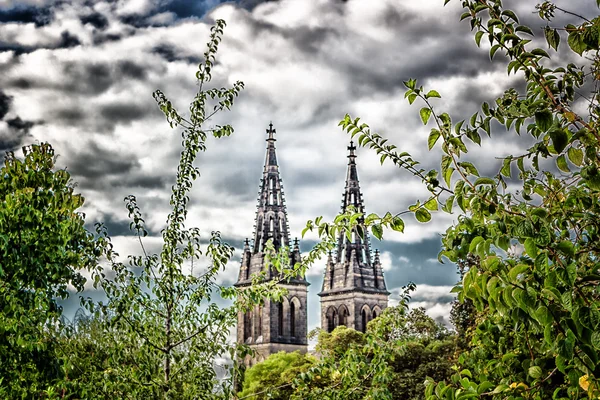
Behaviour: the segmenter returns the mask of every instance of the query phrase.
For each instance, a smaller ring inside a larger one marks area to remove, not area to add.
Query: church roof
[[[335,254],[328,257],[323,283],[322,291],[318,295],[323,296],[331,294],[350,291],[389,294],[386,287],[378,251],[375,251],[375,255],[372,259],[369,237],[364,225],[364,216],[357,221],[362,227],[363,237],[354,231],[349,239],[344,231],[339,234]],[[350,142],[348,158],[348,164],[345,187],[342,199],[342,212],[348,211],[349,207],[353,207],[355,211],[365,215],[365,209],[359,182],[356,161],[356,147]]]
[[[265,161],[258,196],[258,202],[255,220],[255,230],[253,234],[253,240],[251,244],[246,239],[238,281],[237,285],[249,283],[253,274],[263,270],[263,254],[266,243],[271,238],[276,251],[283,247],[290,248],[290,240],[287,211],[286,207],[282,181],[277,160],[275,144],[275,131],[271,122],[266,132],[268,136],[267,141]],[[300,253],[297,239],[290,251],[290,263],[300,262]],[[300,283],[307,284],[303,277],[296,280]],[[270,279],[274,275],[273,271],[269,271]]]

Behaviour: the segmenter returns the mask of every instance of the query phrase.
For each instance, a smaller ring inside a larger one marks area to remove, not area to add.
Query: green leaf
[[[512,156],[507,156],[503,161],[503,165],[500,171],[501,174],[509,178],[511,177],[511,166]]]
[[[477,179],[474,184],[475,186],[482,185],[495,185],[496,183],[497,182],[493,179],[488,177],[481,177]]]
[[[544,132],[548,131],[552,125],[553,121],[553,117],[552,113],[548,110],[541,110],[543,111],[536,112],[535,115],[535,120],[536,124],[541,131]]]
[[[528,238],[525,240],[524,247],[527,254],[530,258],[535,259],[537,256],[538,250],[537,246],[532,238]]]
[[[423,123],[425,125],[427,124],[432,112],[430,108],[424,107],[420,109],[420,116]]]
[[[553,143],[553,146],[557,153],[561,153],[564,150],[568,143],[568,136],[564,130],[556,128],[558,129],[553,129],[548,133],[551,138]]]
[[[432,129],[428,138],[428,147],[430,151],[432,149],[439,138],[440,136],[440,131],[434,128],[435,129]]]
[[[423,208],[419,208],[415,213],[415,216],[418,222],[424,223],[429,222],[431,219],[431,214],[427,210]]]
[[[557,50],[560,42],[560,37],[557,30],[553,28],[548,27],[544,27],[544,34],[547,42],[549,46]]]
[[[568,36],[568,45],[573,51],[581,56],[583,52],[587,50],[587,46],[584,39],[584,35],[577,31],[571,31]]]
[[[477,169],[472,163],[468,162],[462,162],[458,163],[458,165],[466,170],[468,174],[470,174],[478,177],[480,176],[478,171]]]
[[[399,217],[394,217],[391,224],[391,227],[394,231],[403,232],[404,230],[405,225],[403,220]]]
[[[519,275],[523,274],[528,271],[530,267],[528,265],[524,264],[518,264],[509,271],[508,275],[512,282],[513,281],[521,281],[523,277]]]
[[[493,46],[492,47],[490,50],[490,59],[493,60],[493,58],[498,49],[501,47],[499,44],[497,44]]]
[[[539,379],[542,375],[542,369],[538,366],[533,366],[529,368],[528,371],[529,376],[530,376],[535,379]]]
[[[572,242],[567,240],[564,240],[559,243],[557,247],[559,251],[570,257],[574,257],[574,247]]]
[[[557,165],[560,170],[564,172],[570,172],[570,170],[567,164],[567,162],[564,154],[557,157],[556,162]]]
[[[427,201],[424,205],[425,208],[432,211],[437,211],[439,208],[437,198],[433,197]]]
[[[381,240],[383,235],[383,229],[381,224],[373,224],[371,228],[373,234],[377,239]]]
[[[451,178],[455,169],[452,167],[448,167],[444,172],[444,179],[448,187],[452,186],[451,185]]]
[[[484,31],[478,31],[475,35],[475,41],[478,47],[480,46],[481,39],[484,33]]]
[[[430,90],[426,95],[425,97],[428,98],[441,98],[441,96],[438,92],[434,90]]]
[[[531,51],[531,53],[535,55],[545,57],[550,58],[548,54],[545,50],[537,48]]]
[[[538,321],[539,321],[541,325],[551,325],[553,321],[553,319],[552,315],[546,306],[543,305],[538,307],[536,311],[536,317]]]
[[[518,24],[519,22],[518,18],[515,13],[511,10],[507,9],[507,10],[502,11],[501,15],[506,16],[510,18]]]
[[[579,167],[583,164],[583,152],[581,149],[574,147],[570,147],[567,153],[569,160],[570,161],[575,165]]]

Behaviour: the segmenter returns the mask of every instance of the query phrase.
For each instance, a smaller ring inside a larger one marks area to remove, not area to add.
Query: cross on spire
[[[354,152],[355,152],[356,148],[353,143],[353,141],[351,141],[349,146],[346,148],[349,150],[349,154],[348,156],[349,158],[353,157],[357,157],[356,156]]]
[[[269,127],[266,131],[269,136],[267,140],[275,140],[273,135],[277,132],[275,131],[277,130],[273,129],[273,125],[272,122],[270,122]]]

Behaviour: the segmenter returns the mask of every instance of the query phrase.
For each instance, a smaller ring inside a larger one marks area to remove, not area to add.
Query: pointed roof
[[[363,238],[354,231],[349,240],[344,231],[339,234],[334,258],[328,257],[322,289],[320,296],[333,293],[350,291],[371,292],[389,294],[386,288],[378,252],[372,260],[369,236],[364,225],[364,216],[358,220],[358,226],[362,226]],[[354,211],[366,214],[359,182],[356,161],[356,148],[351,140],[348,149],[348,163],[345,188],[342,199],[342,212],[348,211],[349,207],[353,207]]]
[[[254,273],[260,272],[263,267],[262,259],[266,242],[271,239],[277,252],[281,247],[290,247],[289,226],[282,181],[280,175],[275,146],[275,130],[271,122],[266,130],[267,138],[265,161],[258,194],[258,200],[252,245],[245,244],[238,281],[238,284],[246,284]],[[290,249],[291,262],[300,262],[300,253],[297,239],[292,250]],[[298,277],[298,281],[307,284],[303,277]],[[274,272],[269,270],[269,277],[273,277]]]

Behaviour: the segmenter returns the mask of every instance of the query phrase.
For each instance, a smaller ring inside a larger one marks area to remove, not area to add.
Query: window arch
[[[360,329],[362,332],[366,332],[367,328],[368,322],[372,320],[372,314],[371,309],[368,305],[364,304],[361,310],[361,322]]]
[[[249,311],[244,314],[244,326],[243,324],[244,330],[244,341],[245,343],[252,338],[252,313]]]
[[[336,308],[332,306],[330,306],[327,310],[326,314],[326,318],[327,326],[326,325],[327,332],[331,332],[335,329],[338,317]]]
[[[292,337],[296,337],[296,308],[294,303],[293,300],[290,304],[290,336]]]
[[[342,325],[347,326],[349,314],[347,307],[345,305],[341,305],[339,308],[338,313],[339,313],[338,320],[338,326]]]
[[[376,304],[373,308],[372,312],[373,318],[374,319],[381,315],[382,311],[380,307],[377,305]]]
[[[284,316],[283,303],[279,302],[281,303],[277,303],[278,326],[278,336],[283,336],[284,326]]]

